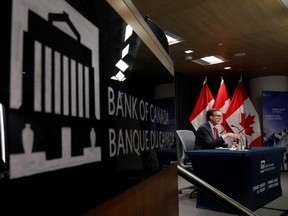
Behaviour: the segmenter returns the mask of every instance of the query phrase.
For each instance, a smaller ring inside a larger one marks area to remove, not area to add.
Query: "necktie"
[[[217,136],[217,131],[216,127],[213,127],[213,130],[214,134],[213,132],[214,140],[216,140]]]

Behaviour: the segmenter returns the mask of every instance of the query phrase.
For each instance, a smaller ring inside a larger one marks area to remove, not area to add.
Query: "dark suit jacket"
[[[218,136],[218,133],[215,141],[213,137],[213,132],[210,126],[209,122],[206,122],[197,129],[196,134],[194,150],[203,149],[213,149],[216,147],[228,147],[228,144],[226,144],[223,138]]]

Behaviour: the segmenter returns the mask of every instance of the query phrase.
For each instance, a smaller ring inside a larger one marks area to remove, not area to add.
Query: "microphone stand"
[[[234,125],[231,125],[231,127],[233,127],[237,128],[239,132],[237,133],[241,133],[245,138],[245,149],[252,149],[250,148],[252,147],[248,146],[248,142],[247,137],[243,132],[243,130],[240,130],[240,128]]]

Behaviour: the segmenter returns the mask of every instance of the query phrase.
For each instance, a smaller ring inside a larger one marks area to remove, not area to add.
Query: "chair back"
[[[179,146],[180,154],[180,165],[183,167],[188,168],[192,168],[192,166],[190,162],[188,165],[187,161],[187,157],[185,152],[193,150],[195,142],[195,134],[190,130],[176,130],[176,134],[177,134],[180,140],[181,146]]]

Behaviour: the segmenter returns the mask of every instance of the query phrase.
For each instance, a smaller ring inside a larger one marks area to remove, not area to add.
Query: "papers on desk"
[[[242,150],[235,147],[230,148],[226,147],[217,147],[214,149],[227,150],[233,150],[231,151],[235,150],[242,151],[248,151],[245,149]]]

